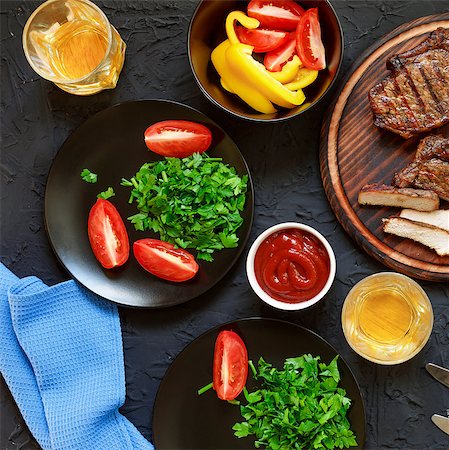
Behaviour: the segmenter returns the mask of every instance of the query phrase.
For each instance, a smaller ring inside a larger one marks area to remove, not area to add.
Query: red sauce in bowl
[[[309,300],[316,296],[324,287],[329,277],[330,271],[330,259],[327,251],[321,241],[309,232],[297,229],[287,229],[273,233],[262,242],[255,255],[254,268],[257,281],[262,289],[274,299],[288,303],[297,303]]]

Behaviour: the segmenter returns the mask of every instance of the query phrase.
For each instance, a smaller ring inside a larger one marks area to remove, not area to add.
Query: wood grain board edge
[[[449,266],[443,266],[415,259],[400,253],[384,243],[371,233],[360,220],[353,209],[345,193],[339,174],[337,145],[340,121],[347,101],[354,88],[370,64],[378,58],[387,50],[403,41],[432,31],[439,27],[449,28],[449,13],[427,16],[402,25],[398,27],[369,48],[358,57],[337,90],[338,96],[327,111],[321,130],[320,155],[320,170],[324,188],[330,204],[340,223],[348,234],[352,237],[361,248],[388,267],[410,276],[425,280],[444,282],[449,281]]]

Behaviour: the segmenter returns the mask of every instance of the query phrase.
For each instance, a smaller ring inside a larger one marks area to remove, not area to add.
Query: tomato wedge
[[[169,120],[155,123],[146,129],[144,136],[147,147],[154,152],[162,156],[183,158],[191,155],[194,153],[202,153],[208,149],[212,140],[212,135],[210,130],[203,125],[194,122],[182,120]]]
[[[239,335],[233,331],[225,330],[219,333],[216,340],[215,345],[213,367],[213,387],[216,392],[218,397],[223,400],[234,400],[242,391],[246,382],[248,371],[248,356],[246,347]]]
[[[321,30],[318,15],[318,8],[311,8],[305,12],[298,24],[296,31],[296,46],[298,55],[306,68],[314,70],[321,70],[326,67],[325,52],[324,46],[321,39]]]
[[[296,2],[288,0],[252,0],[248,5],[247,11],[249,16],[257,19],[263,27],[281,30],[291,31],[295,30],[304,11]]]
[[[267,70],[274,72],[277,72],[281,70],[283,65],[293,57],[296,53],[296,39],[294,33],[289,33],[288,40],[278,48],[270,52],[266,53],[263,62]]]
[[[254,52],[259,53],[269,52],[277,48],[289,39],[289,33],[285,31],[281,31],[265,29],[248,29],[242,26],[236,26],[235,31],[240,42],[254,47]]]
[[[88,218],[88,235],[91,247],[96,258],[104,268],[108,269],[123,265],[128,260],[129,254],[129,238],[123,221],[119,213],[113,204],[107,200],[103,199],[98,199],[91,209]]]
[[[183,249],[179,248],[175,248],[172,244],[156,239],[146,238],[134,242],[133,247],[134,255],[139,263],[145,270],[158,277],[167,280],[175,282],[182,282],[191,279],[198,271],[199,267],[194,258],[190,253]]]

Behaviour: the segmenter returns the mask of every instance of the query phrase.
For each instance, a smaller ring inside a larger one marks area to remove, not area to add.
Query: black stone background
[[[159,384],[167,368],[179,352],[195,338],[215,325],[239,318],[258,316],[286,319],[316,331],[333,345],[349,363],[359,382],[366,402],[367,449],[425,449],[444,450],[449,448],[449,438],[430,422],[431,413],[444,414],[449,405],[449,390],[431,378],[423,368],[430,361],[449,367],[449,285],[420,282],[432,300],[435,316],[435,325],[430,341],[419,355],[400,366],[384,367],[364,361],[349,348],[343,336],[340,321],[341,306],[346,294],[355,283],[366,276],[386,269],[382,265],[362,252],[343,231],[330,208],[321,183],[318,160],[319,134],[322,117],[336,89],[317,106],[302,116],[282,124],[250,124],[234,118],[210,104],[199,91],[189,67],[186,50],[187,28],[197,1],[130,1],[96,0],[127,43],[126,62],[116,89],[85,98],[70,95],[37,76],[27,63],[22,50],[21,35],[24,24],[39,2],[2,0],[0,6],[1,28],[1,221],[1,260],[20,277],[35,274],[50,285],[68,279],[67,274],[52,252],[43,226],[43,204],[46,179],[52,161],[60,146],[73,130],[96,112],[123,101],[152,98],[173,99],[198,108],[220,124],[236,142],[247,161],[255,182],[255,219],[251,237],[243,255],[227,276],[211,291],[188,303],[164,310],[137,310],[121,308],[125,360],[127,397],[122,411],[150,440],[152,407]],[[276,223],[290,220],[303,222],[316,228],[328,238],[337,256],[337,278],[328,296],[313,309],[298,313],[282,313],[263,305],[249,287],[245,274],[245,257],[249,245],[262,230]],[[334,0],[345,33],[345,53],[340,78],[346,73],[351,63],[363,50],[399,25],[418,17],[449,10],[449,1],[352,1]],[[0,449],[36,448],[25,429],[21,430],[22,420],[2,379],[0,411],[1,420]]]

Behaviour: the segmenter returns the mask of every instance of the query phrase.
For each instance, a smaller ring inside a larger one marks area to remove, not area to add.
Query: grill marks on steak
[[[429,35],[429,37],[416,47],[406,52],[396,55],[387,61],[387,68],[392,71],[383,81],[370,90],[369,95],[370,104],[375,118],[374,122],[376,126],[392,131],[407,139],[419,133],[439,127],[449,122],[449,29],[439,28]]]
[[[431,190],[435,192],[441,199],[449,201],[449,140],[440,135],[430,135],[421,140],[418,146],[414,161],[394,176],[393,184],[400,188],[413,187]]]

